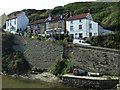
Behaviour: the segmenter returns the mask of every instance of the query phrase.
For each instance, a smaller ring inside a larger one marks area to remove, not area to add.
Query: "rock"
[[[32,76],[33,80],[34,78],[40,80],[47,82],[58,82],[59,80],[59,78],[52,74],[48,72],[43,72],[45,73],[34,75]]]

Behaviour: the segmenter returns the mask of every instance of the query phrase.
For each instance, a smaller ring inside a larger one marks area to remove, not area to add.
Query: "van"
[[[77,44],[88,45],[90,46],[92,44],[87,43],[83,40],[78,39],[74,39],[73,42],[73,44]]]

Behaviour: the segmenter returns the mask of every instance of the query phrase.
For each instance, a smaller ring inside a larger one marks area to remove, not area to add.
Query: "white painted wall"
[[[113,33],[113,31],[107,30],[102,27],[99,25],[98,24],[98,23],[93,21],[91,14],[88,13],[88,14],[87,18],[82,19],[81,18],[82,22],[79,22],[79,19],[73,20],[70,20],[66,21],[66,28],[69,33],[69,34],[73,34],[74,38],[80,38],[79,34],[82,33],[82,38],[86,37],[90,37],[90,32],[92,35],[93,36],[97,36],[102,34]],[[79,29],[79,25],[82,25],[82,29],[80,31]],[[73,31],[70,30],[70,26],[73,26]],[[90,23],[92,26],[92,28],[89,28]],[[73,23],[70,22],[72,21]]]
[[[19,17],[17,19],[17,29],[20,29],[21,27],[22,31],[26,29],[28,24],[29,24],[29,20],[25,14],[24,12],[21,12]]]
[[[105,29],[99,25],[99,35],[101,35],[109,33],[115,33],[113,31]]]
[[[9,32],[13,31],[11,32],[16,32],[18,28],[20,31],[20,27],[22,31],[26,29],[28,24],[29,24],[29,20],[25,14],[24,12],[21,12],[17,18],[15,19],[7,20],[6,23],[6,31],[11,31]],[[10,29],[12,25],[14,27],[16,28],[13,30]],[[16,24],[14,23],[16,20]],[[11,23],[11,24],[10,25],[10,23]]]
[[[98,29],[98,23],[95,22],[91,20],[85,18],[80,20],[82,20],[82,22],[79,22],[79,19],[75,20],[71,20],[74,22],[71,24],[71,21],[66,21],[66,27],[69,33],[70,34],[74,34],[74,36],[75,39],[75,35],[77,38],[79,38],[79,34],[82,33],[82,37],[84,38],[85,37],[89,37],[89,33],[92,33],[92,36],[97,36],[99,34]],[[70,30],[70,26],[73,26],[74,30],[72,31]],[[80,31],[79,29],[79,25],[82,25],[82,29]],[[92,24],[92,28],[90,30],[89,25],[90,24]],[[76,34],[77,34],[76,36],[75,33]]]

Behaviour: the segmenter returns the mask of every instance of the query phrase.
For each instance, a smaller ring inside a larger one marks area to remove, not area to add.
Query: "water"
[[[59,83],[55,83],[53,82],[51,83],[45,82],[38,80],[31,80],[20,78],[13,78],[15,77],[7,76],[3,75],[2,78],[2,88],[66,88],[66,86],[63,86],[63,85]]]
[[[3,75],[2,78],[2,88],[68,88],[68,87],[63,85],[59,83],[53,83],[55,82],[50,83],[38,80],[31,80],[20,78],[16,78],[9,76]],[[104,89],[107,90],[120,90],[118,89]],[[81,90],[93,90],[91,89],[78,89]]]

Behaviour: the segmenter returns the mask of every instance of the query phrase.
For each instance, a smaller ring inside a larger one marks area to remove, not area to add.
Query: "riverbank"
[[[12,89],[16,88],[20,89],[25,88],[32,88],[30,89],[35,88],[33,89],[42,88],[68,88],[68,87],[63,85],[63,84],[55,82],[46,82],[39,80],[26,79],[28,78],[25,79],[25,78],[16,77],[18,78],[12,77],[9,75],[2,75],[2,88],[4,89],[9,88],[11,89],[14,88]]]
[[[30,87],[37,88],[37,87],[40,88],[44,88],[42,87],[47,88],[54,88],[54,87],[58,88],[56,87],[61,88],[70,88],[68,87],[73,88],[69,86],[67,86],[61,83],[63,81],[54,75],[48,72],[44,72],[40,74],[30,74],[28,73],[20,75],[15,74],[13,75],[6,75],[8,74],[4,75],[3,73],[3,86],[9,88],[13,88],[11,87],[17,88],[15,87],[19,88],[17,87],[22,88],[27,87],[28,88],[32,88]],[[11,83],[7,84],[6,86],[7,81],[6,83],[6,78],[7,76],[7,80],[10,79],[9,81],[10,83],[10,80],[13,82],[13,83]],[[116,89],[106,89],[109,90],[120,90],[120,88]],[[17,86],[16,86],[13,84],[15,81],[16,83],[14,84],[17,84]],[[20,85],[24,85],[21,87],[20,86]],[[79,88],[82,90],[84,90],[84,89]],[[41,86],[39,87],[39,85],[43,85]],[[49,85],[49,87],[46,86]],[[120,81],[120,76],[119,79]],[[32,86],[29,85],[34,85]],[[88,89],[87,89],[86,90],[90,90]]]
[[[57,83],[62,81],[59,79],[59,78],[52,74],[48,72],[44,72],[40,74],[32,74],[28,73],[19,75],[15,74],[10,76],[17,78],[21,78],[35,80],[40,80],[46,82],[53,82]]]

